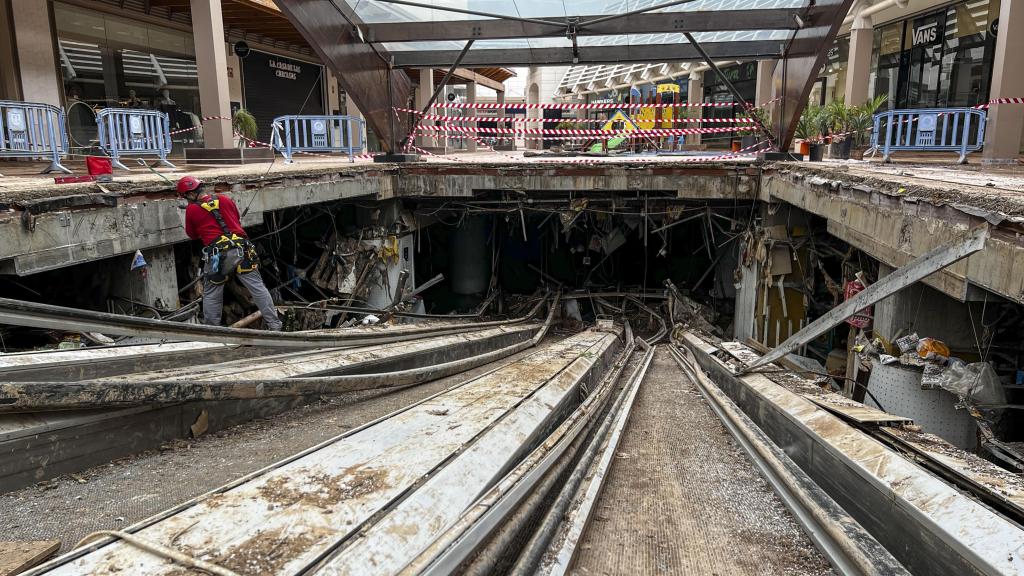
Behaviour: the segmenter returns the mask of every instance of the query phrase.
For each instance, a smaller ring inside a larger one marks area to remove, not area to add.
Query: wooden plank
[[[804,397],[821,407],[849,421],[861,424],[889,425],[912,424],[913,419],[888,413],[856,402],[833,393],[826,393],[825,395],[819,396],[804,395]]]
[[[60,540],[44,540],[42,541],[0,541],[0,576],[13,576],[21,573],[39,564],[57,552],[61,545]]]

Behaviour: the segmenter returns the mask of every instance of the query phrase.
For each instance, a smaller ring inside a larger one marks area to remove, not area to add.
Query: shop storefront
[[[266,142],[270,140],[272,119],[278,116],[290,114],[325,114],[324,81],[324,66],[253,50],[242,59],[242,75],[245,106],[255,117],[259,128],[259,140]]]
[[[889,97],[885,108],[911,108],[972,106],[988,101],[991,80],[996,31],[998,26],[999,0],[988,2],[961,2],[874,29],[873,63],[869,93],[873,95],[885,94]]]
[[[721,69],[722,73],[736,89],[746,102],[756,102],[756,92],[757,62],[749,62],[727,67]],[[735,103],[736,99],[723,79],[714,70],[709,70],[704,73],[704,94],[703,103]],[[730,148],[733,140],[739,140],[742,134],[729,132],[720,134],[704,134],[701,139],[702,143],[714,148]],[[705,107],[703,111],[703,118],[733,118],[743,114],[743,108],[738,105],[724,107]],[[716,123],[707,126],[722,127],[731,125]]]
[[[175,137],[175,147],[202,145],[199,100],[198,78],[192,35],[186,32],[157,26],[61,3],[54,3],[54,14],[58,37],[59,60],[68,114],[69,131],[73,146],[86,147],[95,145],[97,136],[94,110],[111,106],[160,110],[170,114],[172,129],[198,128]]]
[[[172,137],[175,154],[185,147],[201,147],[203,143],[198,75],[193,36],[186,31],[56,2],[54,8],[61,70],[72,146],[95,147],[97,139],[95,111],[105,107],[120,107],[158,110],[168,113],[172,130],[182,131]],[[325,110],[324,69],[322,65],[251,50],[241,61],[242,103],[231,102],[233,110],[242,104],[256,117],[260,141],[270,141],[272,118],[284,114],[323,114]]]
[[[845,92],[847,67],[850,41],[849,36],[844,36],[836,39],[833,45],[827,53],[827,60],[810,94],[809,102],[823,105],[835,99],[843,97]]]

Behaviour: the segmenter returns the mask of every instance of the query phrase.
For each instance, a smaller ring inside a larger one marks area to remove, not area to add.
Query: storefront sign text
[[[291,63],[270,59],[268,62],[269,67],[275,70],[275,76],[292,80],[297,80],[297,75],[301,73],[301,66]]]

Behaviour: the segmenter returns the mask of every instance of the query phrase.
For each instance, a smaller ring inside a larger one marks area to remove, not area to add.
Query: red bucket
[[[112,174],[112,165],[110,159],[102,157],[87,156],[86,159],[86,166],[89,175],[97,176],[104,175],[108,175]]]

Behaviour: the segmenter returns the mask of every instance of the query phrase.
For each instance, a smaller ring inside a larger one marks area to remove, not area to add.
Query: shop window
[[[185,32],[156,26],[56,2],[54,11],[58,34],[58,48],[68,113],[69,130],[73,146],[87,148],[97,144],[95,111],[105,107],[122,107],[160,110],[168,113],[172,130],[187,130],[172,138],[177,151],[185,146],[202,146],[198,81],[192,36]]]
[[[998,9],[998,3],[964,2],[934,12],[875,29],[871,94],[888,94],[887,108],[959,107],[979,105],[988,99],[991,80],[994,45],[993,25]]]

